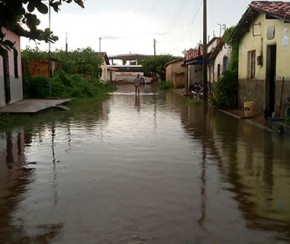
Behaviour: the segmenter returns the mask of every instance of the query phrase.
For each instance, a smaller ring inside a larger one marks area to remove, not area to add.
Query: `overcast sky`
[[[51,46],[52,50],[59,49],[65,50],[66,34],[67,33],[68,46],[69,50],[90,47],[96,51],[100,49],[110,55],[134,53],[143,54],[154,54],[153,41],[156,38],[156,54],[170,54],[183,57],[182,50],[193,48],[202,40],[202,26],[203,0],[108,0],[104,1],[98,0],[86,0],[84,9],[80,8],[77,4],[63,4],[59,13],[52,12],[51,19],[51,25],[52,31],[60,38],[57,42]],[[208,20],[208,35],[212,38],[214,34],[218,37],[223,30],[220,26],[230,27],[237,24],[251,2],[247,0],[207,0]],[[35,42],[22,38],[22,50],[28,45],[33,48],[36,46]],[[48,27],[48,15],[41,17],[42,23],[42,27]],[[43,50],[48,50],[48,44],[42,43],[37,45]],[[101,38],[101,46],[98,39]]]

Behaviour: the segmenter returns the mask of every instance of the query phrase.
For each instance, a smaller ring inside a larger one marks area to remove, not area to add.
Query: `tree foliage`
[[[225,32],[222,38],[225,44],[226,42],[230,47],[231,45],[231,56],[230,60],[231,60],[230,64],[229,69],[230,70],[237,75],[238,71],[238,58],[239,48],[239,44],[237,40],[233,40],[231,37],[233,32],[235,31],[236,27],[237,26],[233,26],[229,28],[225,31]]]
[[[145,75],[153,75],[158,74],[163,82],[165,79],[165,64],[175,59],[177,59],[173,56],[168,54],[166,55],[160,55],[148,58],[142,61],[141,63],[143,67]]]
[[[102,61],[101,57],[94,52],[90,47],[83,49],[77,49],[73,51],[67,52],[60,50],[54,51],[56,52],[51,52],[51,57],[58,62],[61,69],[65,72],[69,74],[80,74],[85,76],[88,78],[99,78],[101,74],[100,72],[101,68]],[[48,53],[40,50],[38,48],[34,49],[26,49],[22,52],[22,56],[25,64],[25,67],[29,67],[29,62],[32,60],[48,60]],[[30,72],[27,68],[26,73]]]
[[[109,84],[102,83],[95,79],[89,81],[81,75],[77,74],[69,74],[65,72],[60,70],[52,78],[41,76],[33,77],[29,79],[27,86],[27,92],[26,96],[30,98],[47,98],[50,93],[49,91],[51,86],[51,96],[59,98],[67,98],[71,97],[75,98],[98,97],[103,97],[107,95],[107,93],[114,90],[114,87]]]
[[[58,12],[60,6],[64,3],[70,3],[73,1],[82,7],[84,7],[82,0],[17,0],[0,0],[0,55],[3,56],[6,52],[6,50],[14,49],[14,43],[9,40],[5,39],[5,34],[3,28],[9,29],[19,35],[27,37],[33,40],[42,40],[48,42],[53,42],[57,40],[57,37],[53,35],[49,28],[42,30],[38,28],[40,21],[36,14],[48,14],[49,10],[48,4],[55,12]]]
[[[238,82],[237,78],[236,73],[230,70],[225,72],[221,78],[215,83],[214,84],[214,95],[212,99],[212,101],[213,105],[219,108],[227,109],[231,109],[236,108],[237,104],[238,90]]]
[[[212,101],[215,106],[219,108],[228,109],[232,109],[237,107],[238,95],[238,61],[239,45],[237,41],[233,41],[230,37],[235,29],[235,26],[227,29],[223,36],[223,40],[227,45],[231,46],[231,55],[229,67],[229,70],[224,73],[214,85],[214,95]]]

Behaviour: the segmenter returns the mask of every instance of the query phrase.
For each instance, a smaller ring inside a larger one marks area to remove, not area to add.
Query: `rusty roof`
[[[276,1],[252,1],[249,5],[248,9],[246,11],[241,18],[235,29],[230,37],[231,40],[235,39],[239,39],[242,36],[248,31],[249,27],[253,22],[259,14],[264,13],[268,16],[272,17],[273,18],[280,19],[286,22],[290,23],[290,2]]]

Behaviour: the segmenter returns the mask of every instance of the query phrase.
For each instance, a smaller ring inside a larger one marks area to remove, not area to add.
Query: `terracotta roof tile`
[[[290,20],[290,2],[276,1],[253,1],[252,3],[251,1],[250,8],[260,12],[264,12],[271,15],[275,15],[274,16]]]

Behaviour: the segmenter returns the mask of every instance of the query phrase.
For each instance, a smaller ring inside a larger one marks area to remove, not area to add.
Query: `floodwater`
[[[20,122],[0,132],[0,243],[167,243],[290,243],[290,139],[281,138],[242,120],[237,119],[214,110],[209,107],[188,105],[183,101],[185,98],[173,92],[159,93],[149,85],[143,86],[139,97],[134,96],[133,87],[124,85],[107,100],[102,102],[76,106],[69,111],[50,111],[41,113],[30,118],[19,117]]]

